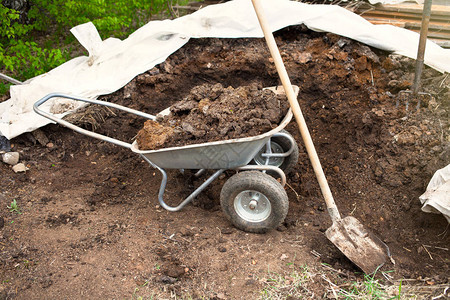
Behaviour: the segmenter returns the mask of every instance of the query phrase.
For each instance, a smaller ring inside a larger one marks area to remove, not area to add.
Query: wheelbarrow
[[[226,170],[238,171],[226,181],[221,190],[220,201],[223,212],[235,227],[248,232],[262,233],[279,226],[284,220],[288,211],[289,202],[284,187],[286,180],[285,172],[289,171],[298,161],[298,146],[293,138],[284,128],[292,118],[293,114],[290,109],[277,127],[265,133],[256,136],[160,149],[156,150],[140,150],[136,141],[131,144],[81,128],[39,108],[43,104],[51,99],[63,98],[106,106],[134,114],[147,119],[156,120],[156,116],[116,104],[99,100],[84,99],[79,97],[63,94],[53,93],[45,96],[34,104],[33,109],[38,114],[79,133],[130,149],[139,155],[153,167],[159,170],[162,175],[162,179],[158,195],[159,204],[166,210],[174,212],[182,209]],[[164,194],[168,180],[166,169],[178,169],[184,173],[184,169],[198,170],[194,175],[198,177],[210,169],[216,171],[208,178],[193,192],[176,206],[169,206],[164,200]],[[266,88],[278,94],[284,93],[284,89],[280,87]],[[300,89],[295,87],[296,95]],[[168,110],[160,113],[165,114]]]

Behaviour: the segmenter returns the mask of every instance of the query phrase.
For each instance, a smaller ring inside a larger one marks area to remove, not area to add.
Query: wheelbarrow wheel
[[[293,149],[292,153],[289,156],[285,157],[269,158],[269,165],[278,167],[283,170],[286,175],[297,165],[299,156],[299,149],[297,143],[294,142]],[[272,153],[285,153],[290,150],[291,146],[290,140],[282,136],[273,136],[270,141]],[[264,145],[253,159],[253,163],[259,165],[265,165],[267,159],[261,155],[266,152],[266,145]],[[277,178],[279,176],[276,172],[268,171],[268,175],[269,174]],[[288,135],[292,137],[290,133],[284,129],[279,131]]]
[[[225,182],[221,191],[220,199],[223,212],[232,223],[236,227],[244,231],[256,233],[264,233],[279,226],[284,220],[287,214],[289,204],[287,195],[284,189],[280,183],[272,177],[259,171],[246,171],[235,174]]]

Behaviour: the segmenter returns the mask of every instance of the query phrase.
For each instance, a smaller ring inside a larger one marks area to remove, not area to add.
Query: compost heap
[[[224,88],[220,83],[212,85],[205,84],[193,88],[188,96],[170,107],[170,112],[167,116],[157,115],[157,121],[149,120],[145,122],[144,127],[138,132],[137,141],[140,150],[154,150],[163,148],[172,147],[253,136],[264,133],[278,126],[288,110],[288,103],[285,96],[278,96],[271,91],[263,89],[257,84],[235,88],[231,87]]]

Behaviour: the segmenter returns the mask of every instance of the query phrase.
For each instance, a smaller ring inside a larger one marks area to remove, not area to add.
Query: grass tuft
[[[10,205],[11,206],[7,206],[10,212],[14,212],[18,214],[22,214],[21,213],[19,209],[18,205],[15,198],[14,200],[13,198],[13,200]]]

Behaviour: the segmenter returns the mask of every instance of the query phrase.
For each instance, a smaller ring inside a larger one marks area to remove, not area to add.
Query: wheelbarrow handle
[[[88,103],[101,105],[117,109],[149,119],[154,120],[157,118],[155,116],[148,114],[129,108],[113,103],[108,102],[99,100],[88,99],[77,97],[70,95],[55,93],[51,93],[36,102],[33,106],[33,110],[38,114],[57,123],[73,130],[79,133],[104,141],[127,148],[131,148],[131,144],[103,135],[81,128],[73,124],[62,119],[51,113],[43,111],[39,107],[47,101],[51,99],[56,97],[65,98]]]

